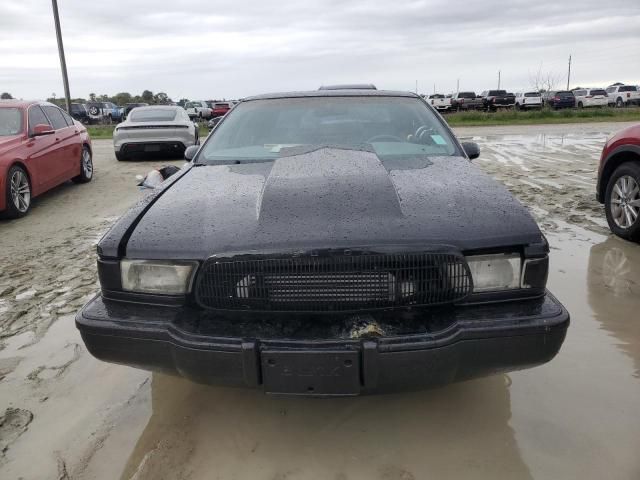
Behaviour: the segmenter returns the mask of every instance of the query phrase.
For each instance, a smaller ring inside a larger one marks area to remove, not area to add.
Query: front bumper
[[[349,395],[419,389],[471,378],[535,366],[551,360],[558,352],[564,340],[570,315],[551,294],[547,293],[544,298],[498,304],[455,307],[440,311],[392,314],[400,323],[411,316],[410,324],[414,333],[399,330],[393,334],[374,338],[349,338],[330,329],[310,331],[306,326],[301,334],[289,328],[285,317],[268,326],[239,312],[231,320],[187,307],[162,307],[105,300],[99,294],[76,315],[76,324],[89,351],[101,360],[182,375],[196,382],[231,386],[261,388],[267,393],[322,396]],[[365,319],[377,320],[385,328],[385,319],[367,315],[357,315],[358,321]]]

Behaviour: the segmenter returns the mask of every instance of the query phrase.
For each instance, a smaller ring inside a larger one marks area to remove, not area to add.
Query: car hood
[[[9,136],[0,136],[0,156],[8,152],[19,145],[20,145],[22,139],[22,135],[13,135]]]
[[[181,258],[204,259],[213,254],[270,250],[287,252],[311,249],[404,245],[426,246],[431,244],[450,245],[463,250],[539,243],[542,235],[530,214],[508,191],[464,157],[423,157],[381,161],[373,152],[326,148],[315,151],[278,159],[272,162],[214,166],[194,166],[160,196],[139,221],[126,246],[126,256],[132,258]]]

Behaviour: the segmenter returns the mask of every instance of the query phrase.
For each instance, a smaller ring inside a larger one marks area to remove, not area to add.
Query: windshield
[[[214,132],[198,154],[197,162],[209,164],[267,161],[324,146],[372,150],[381,158],[413,158],[417,156],[458,154],[455,144],[449,132],[438,120],[434,113],[417,98],[387,97],[308,97],[248,101],[235,107]]]
[[[131,113],[129,118],[131,122],[142,122],[165,121],[171,121],[175,119],[176,115],[176,111],[172,109],[136,108]]]
[[[474,92],[461,92],[458,94],[458,98],[474,99],[476,96]]]
[[[523,95],[528,98],[531,97],[539,97],[540,95],[540,93],[534,92],[528,92]]]
[[[19,108],[0,108],[0,136],[10,136],[19,134],[22,130],[22,114]]]

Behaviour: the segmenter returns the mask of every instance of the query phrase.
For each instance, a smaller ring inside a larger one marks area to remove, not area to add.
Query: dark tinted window
[[[607,93],[611,93],[615,92],[616,88],[617,87],[608,87],[606,90]]]
[[[574,90],[574,95],[577,96],[583,96],[587,94],[586,90],[576,90],[575,92]]]
[[[590,95],[605,95],[607,94],[605,90],[601,89],[592,89],[594,90],[590,90]]]
[[[473,99],[476,97],[475,92],[459,92],[458,97],[459,98],[464,98]]]
[[[42,107],[50,121],[52,125],[55,130],[65,128],[68,126],[62,114],[62,111],[56,107],[52,106],[44,106]]]
[[[86,112],[86,110],[82,104],[71,104],[71,111],[74,113],[82,113]]]
[[[439,99],[444,98],[444,95],[440,94],[434,94],[429,96],[429,99]]]
[[[528,92],[523,95],[526,97],[539,97],[540,95],[540,93],[534,92]]]
[[[488,96],[502,96],[507,94],[506,90],[490,90],[488,94]]]
[[[569,91],[557,91],[555,95],[559,97],[572,97],[574,96],[573,92]]]
[[[138,108],[131,111],[129,119],[131,122],[168,121],[174,120],[176,116],[176,110],[172,109],[150,108]]]
[[[619,88],[619,92],[633,92],[637,91],[637,87],[635,86],[622,86],[620,87]]]
[[[35,105],[37,106],[32,106],[29,110],[28,117],[29,129],[32,133],[35,125],[42,124],[48,124],[50,123],[39,106]]]

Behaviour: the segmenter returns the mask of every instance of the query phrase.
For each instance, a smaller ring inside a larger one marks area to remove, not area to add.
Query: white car
[[[428,102],[436,109],[440,111],[448,111],[451,107],[451,99],[452,95],[434,94],[428,96]]]
[[[212,117],[212,110],[209,106],[205,101],[192,101],[185,104],[185,109],[190,118],[195,118],[208,119]]]
[[[607,92],[601,88],[586,88],[573,91],[576,101],[576,105],[578,108],[589,107],[603,107],[608,105],[609,100]]]
[[[125,121],[116,126],[113,136],[113,143],[116,157],[118,161],[128,160],[137,156],[153,154],[166,154],[174,158],[182,158],[186,147],[199,144],[199,134],[198,129],[183,108],[178,106],[157,106],[137,107],[132,110]]]
[[[606,92],[608,95],[608,104],[620,107],[636,104],[640,104],[640,90],[638,86],[632,85],[612,85],[606,88]]]
[[[524,110],[528,108],[541,108],[543,103],[542,96],[540,92],[529,91],[531,92],[517,92],[515,95],[515,108]]]

